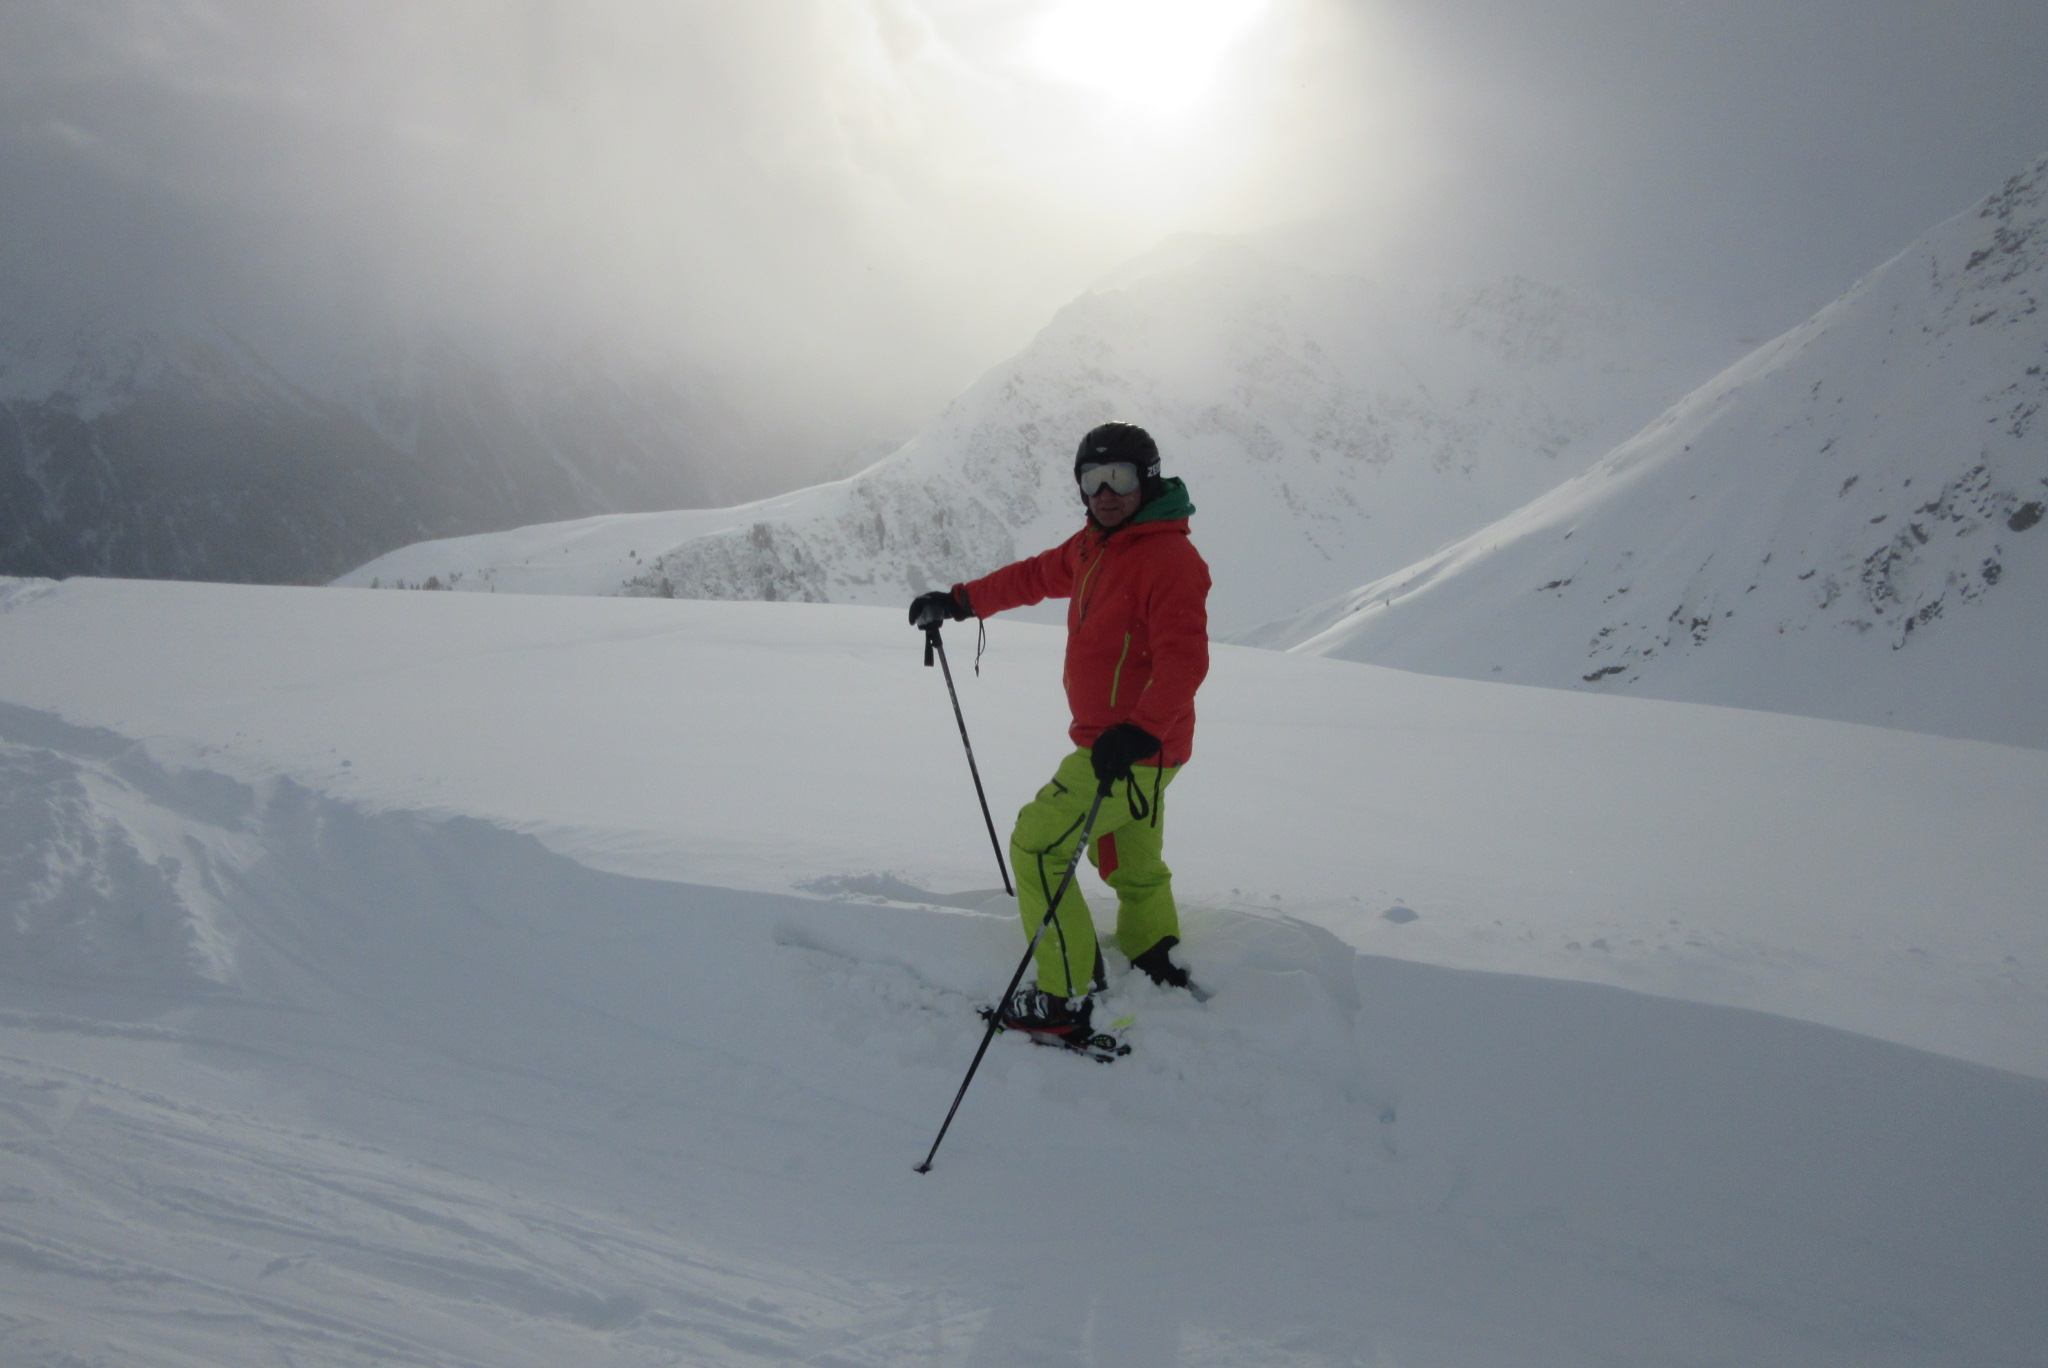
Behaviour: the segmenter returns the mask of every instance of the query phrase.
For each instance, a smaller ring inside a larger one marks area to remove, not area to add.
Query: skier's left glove
[[[1159,754],[1162,743],[1149,732],[1129,722],[1111,725],[1097,737],[1091,749],[1092,768],[1099,782],[1109,783],[1129,778],[1134,763]]]

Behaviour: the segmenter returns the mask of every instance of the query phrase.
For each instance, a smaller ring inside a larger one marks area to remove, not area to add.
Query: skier
[[[1103,801],[1087,855],[1118,896],[1117,945],[1134,966],[1160,986],[1191,987],[1186,970],[1169,958],[1181,931],[1162,849],[1164,794],[1191,753],[1194,696],[1208,669],[1206,609],[1210,572],[1189,538],[1188,518],[1195,511],[1180,478],[1161,479],[1158,445],[1141,427],[1114,421],[1091,430],[1078,445],[1074,472],[1087,513],[1086,526],[1062,544],[966,583],[920,595],[910,604],[910,622],[921,629],[1057,598],[1069,599],[1064,679],[1076,749],[1062,760],[1049,783],[1020,811],[1010,843],[1026,935],[1039,926],[1100,784],[1115,783],[1122,789]],[[1036,949],[1037,983],[1022,986],[998,1009],[1001,1026],[1077,1047],[1092,1036],[1093,993],[1106,986],[1093,920],[1078,887],[1069,886]]]

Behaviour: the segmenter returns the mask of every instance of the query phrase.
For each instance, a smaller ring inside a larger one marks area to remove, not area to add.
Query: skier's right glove
[[[1133,763],[1159,754],[1161,742],[1149,732],[1131,723],[1125,722],[1111,725],[1098,735],[1091,748],[1092,768],[1099,782],[1108,783],[1130,778]]]
[[[970,606],[965,602],[964,597],[949,590],[927,592],[915,598],[909,606],[909,624],[921,630],[928,630],[948,620],[964,620],[973,614]]]

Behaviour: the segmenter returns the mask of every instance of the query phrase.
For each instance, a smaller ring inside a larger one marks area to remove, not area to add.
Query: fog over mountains
[[[1052,543],[1076,525],[1066,454],[1077,433],[1111,416],[1146,421],[1197,502],[1196,539],[1216,570],[1211,630],[1234,640],[1436,673],[1786,711],[2029,745],[2048,744],[2048,712],[2034,683],[2048,670],[2048,596],[2041,592],[2048,485],[2048,317],[2041,309],[2048,175],[2046,159],[1882,265],[1820,314],[1712,377],[1713,344],[1676,320],[1514,278],[1485,285],[1385,284],[1318,268],[1275,237],[1173,242],[1063,310],[1021,354],[993,370],[904,448],[854,478],[734,509],[590,520],[406,547],[338,581],[491,590],[893,604]]]
[[[356,569],[341,584],[451,582],[464,589],[897,604],[925,588],[973,576],[1066,537],[1081,520],[1071,481],[1071,449],[1085,430],[1112,417],[1143,423],[1160,439],[1168,471],[1186,478],[1195,501],[1198,542],[1218,572],[1210,609],[1216,631],[1241,630],[1419,556],[1572,474],[1725,359],[1732,350],[1650,306],[1590,298],[1519,277],[1480,283],[1386,282],[1314,267],[1273,238],[1175,240],[1064,308],[1021,353],[986,374],[916,438],[859,476],[743,509],[541,528],[410,548]]]
[[[19,304],[0,312],[0,573],[317,583],[378,552],[424,538],[604,511],[710,505],[759,490],[730,480],[743,424],[715,384],[668,360],[564,342],[494,356],[429,327],[322,333],[303,324],[297,344],[193,315],[169,320],[92,306],[54,311]]]
[[[2037,746],[2048,745],[2048,710],[2040,685],[2048,664],[2048,322],[2048,157],[1866,277],[1847,296],[1704,386],[1581,476],[1426,559],[1245,637],[1251,642],[1428,672],[1813,714]]]

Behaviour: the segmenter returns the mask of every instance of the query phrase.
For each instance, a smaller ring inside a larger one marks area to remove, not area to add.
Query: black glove
[[[1128,778],[1134,763],[1158,754],[1162,743],[1150,733],[1133,724],[1127,722],[1112,725],[1103,731],[1094,742],[1091,751],[1092,768],[1099,782],[1109,783]]]
[[[937,626],[947,620],[963,620],[971,616],[971,608],[950,590],[928,592],[913,599],[909,609],[909,622],[914,627],[924,630]]]

